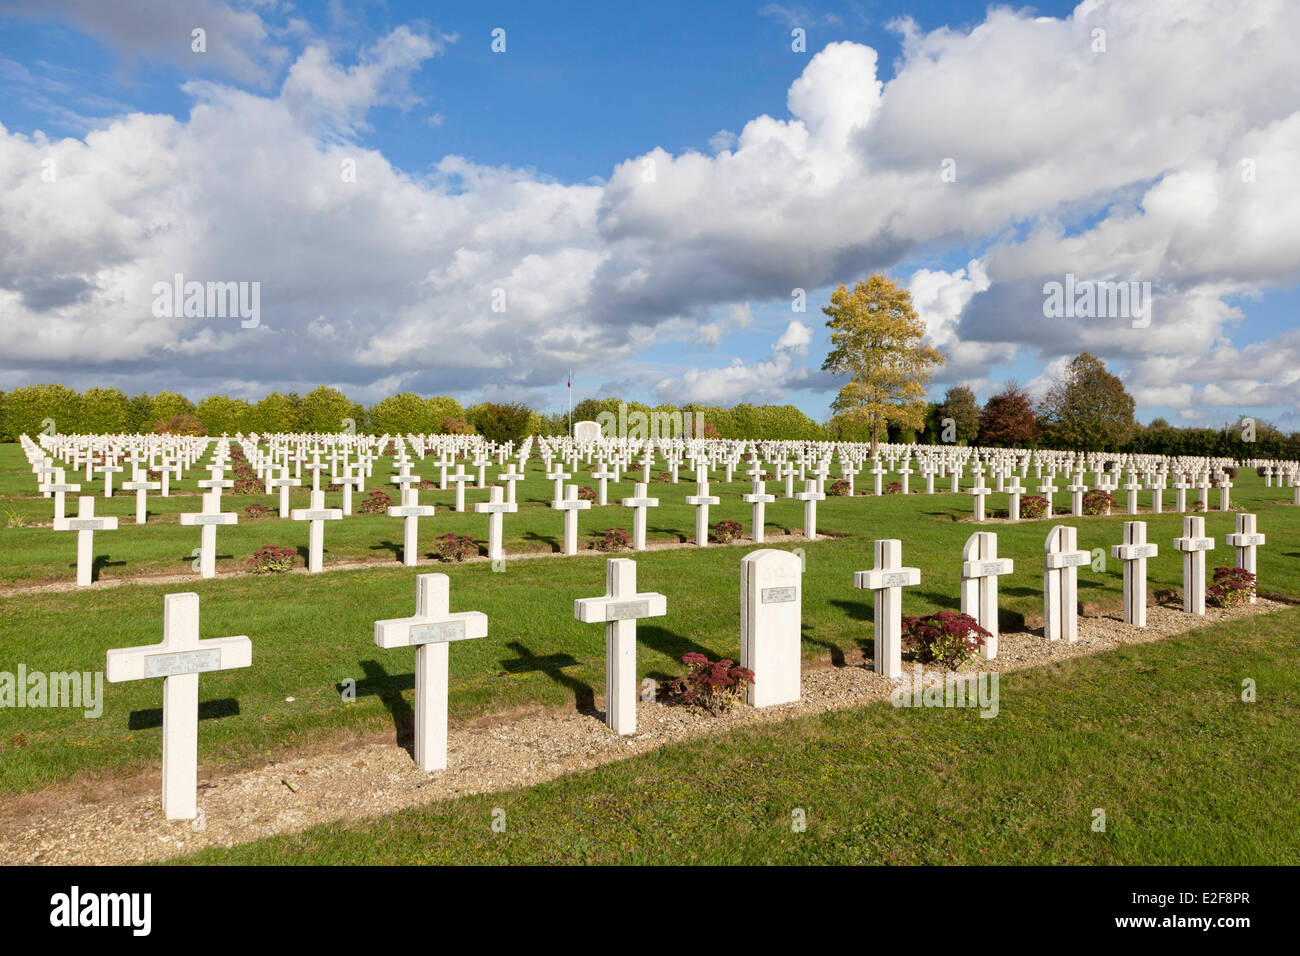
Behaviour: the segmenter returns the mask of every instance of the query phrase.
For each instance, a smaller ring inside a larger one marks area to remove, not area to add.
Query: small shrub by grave
[[[893,481],[886,484],[883,490],[885,494],[898,494],[902,492],[902,487],[901,482]]]
[[[472,537],[449,532],[437,537],[435,544],[435,549],[440,558],[444,561],[462,561],[468,556],[477,552],[477,547]]]
[[[727,658],[714,662],[703,654],[693,652],[683,655],[681,660],[691,668],[688,674],[669,682],[669,693],[687,703],[701,707],[715,716],[719,716],[743,699],[746,687],[756,681],[753,671],[737,665]]]
[[[590,486],[581,486],[578,490],[577,494],[579,500],[585,500],[594,501],[598,498],[595,489]]]
[[[247,563],[248,569],[257,574],[283,573],[289,571],[293,566],[298,556],[295,549],[268,545],[257,550]]]
[[[1256,575],[1242,568],[1216,567],[1213,573],[1213,582],[1206,590],[1207,601],[1214,606],[1226,608],[1238,607],[1249,603],[1251,597],[1255,595],[1256,587]]]
[[[827,490],[828,496],[847,496],[850,492],[849,482],[845,479],[838,479],[831,484]]]
[[[904,647],[914,652],[920,663],[937,663],[954,670],[980,651],[990,633],[979,625],[971,615],[950,611],[941,611],[929,615],[903,618],[902,625]]]
[[[384,492],[376,489],[369,492],[368,497],[356,508],[360,513],[371,514],[386,514],[387,508],[393,504],[390,496]]]
[[[1093,489],[1084,493],[1082,500],[1082,510],[1085,515],[1101,515],[1108,514],[1113,507],[1113,497],[1109,492],[1099,489]]]
[[[721,543],[728,543],[741,537],[743,533],[743,527],[740,522],[733,520],[720,520],[714,526],[714,539]]]
[[[264,485],[253,474],[242,476],[237,474],[231,490],[236,494],[248,496],[255,495],[261,495],[264,491]]]
[[[1019,514],[1022,519],[1034,519],[1043,517],[1046,513],[1047,507],[1047,500],[1045,496],[1039,495],[1022,496]]]
[[[269,507],[259,504],[249,504],[244,510],[246,519],[252,521],[261,520],[269,517],[271,513]]]
[[[662,471],[656,476],[655,481],[660,482],[670,482],[672,477],[672,472],[668,471]]]
[[[600,532],[595,546],[597,550],[609,552],[622,550],[628,548],[628,538],[626,530],[621,527],[611,527]]]

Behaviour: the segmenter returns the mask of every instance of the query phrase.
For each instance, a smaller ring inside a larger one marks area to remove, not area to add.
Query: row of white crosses
[[[160,644],[108,651],[106,675],[110,682],[163,677],[163,808],[167,819],[192,819],[196,814],[198,686],[199,673],[251,666],[251,643],[247,635],[199,640],[199,596],[189,593],[165,596],[163,640]],[[792,552],[758,548],[741,561],[741,665],[756,672],[746,697],[753,707],[775,706],[799,700],[801,679],[802,559]],[[481,611],[450,611],[450,579],[444,574],[418,575],[416,613],[412,617],[375,621],[374,642],[382,649],[415,646],[415,762],[427,773],[447,767],[447,708],[450,642],[487,637],[488,619]],[[606,624],[606,723],[617,735],[633,734],[636,728],[636,621],[667,614],[666,595],[637,590],[635,561],[616,557],[606,562],[607,584],[604,596],[574,600],[577,621]],[[920,569],[902,565],[902,541],[883,538],[874,542],[875,567],[854,573],[853,586],[874,591],[874,670],[888,679],[902,678],[901,588],[920,584]],[[1091,556],[1076,547],[1076,529],[1057,525],[1047,537],[1044,570],[1045,637],[1076,640],[1077,571]],[[990,660],[998,655],[997,577],[1014,572],[1013,561],[998,557],[996,534],[977,531],[963,549],[961,608],[991,634],[982,653]],[[1125,621],[1145,627],[1146,562],[1158,553],[1155,545],[1146,542],[1145,522],[1125,522],[1125,542],[1112,550],[1124,563]],[[1188,516],[1174,547],[1184,553],[1185,610],[1204,614],[1204,556],[1214,541],[1204,537],[1203,517]],[[1255,573],[1255,549],[1265,543],[1252,514],[1241,514],[1228,543],[1237,549],[1237,565]],[[84,509],[93,514],[93,498],[86,497]],[[69,530],[102,530],[72,525]]]

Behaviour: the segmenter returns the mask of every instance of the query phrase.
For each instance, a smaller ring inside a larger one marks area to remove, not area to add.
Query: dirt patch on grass
[[[415,766],[408,751],[392,740],[359,739],[352,744],[305,752],[253,769],[218,771],[200,778],[200,822],[168,822],[162,817],[157,769],[120,782],[108,778],[32,793],[6,801],[0,864],[104,864],[144,862],[189,853],[209,846],[226,846],[322,824],[386,814],[432,801],[529,786],[679,742],[747,726],[886,700],[899,684],[874,673],[857,652],[845,654],[845,665],[805,664],[801,701],[758,711],[742,705],[722,718],[713,718],[696,709],[663,702],[639,702],[637,734],[616,737],[596,715],[569,707],[556,710],[522,707],[511,713],[479,718],[450,729],[447,771],[426,775]],[[997,660],[976,662],[970,669],[1005,672],[1147,642],[1245,616],[1281,610],[1290,604],[1261,597],[1256,605],[1235,609],[1209,609],[1204,617],[1186,614],[1173,603],[1150,606],[1146,630],[1126,625],[1117,613],[1079,617],[1079,640],[1048,642],[1039,633],[1023,630],[1002,633]]]

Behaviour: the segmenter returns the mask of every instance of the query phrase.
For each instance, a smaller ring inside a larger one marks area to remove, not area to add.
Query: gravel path
[[[0,864],[123,864],[162,859],[211,846],[230,846],[273,834],[297,831],[318,824],[384,814],[437,800],[533,785],[680,741],[723,732],[747,724],[765,723],[887,699],[896,685],[857,661],[841,667],[805,664],[801,701],[759,711],[743,706],[718,719],[689,707],[652,702],[638,704],[638,734],[615,737],[597,717],[564,711],[477,721],[449,732],[449,770],[433,775],[420,772],[406,750],[393,743],[360,743],[252,769],[200,777],[201,822],[168,822],[162,818],[159,771],[120,781],[101,781],[95,794],[73,785],[11,799],[0,825]],[[1008,671],[1146,642],[1234,618],[1284,609],[1288,604],[1261,598],[1255,606],[1232,610],[1208,609],[1204,618],[1186,614],[1176,605],[1150,606],[1147,630],[1133,628],[1114,615],[1080,617],[1077,642],[1049,642],[1033,632],[1002,633],[998,659],[973,669]]]

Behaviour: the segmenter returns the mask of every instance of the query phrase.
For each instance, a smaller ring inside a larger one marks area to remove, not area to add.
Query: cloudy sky
[[[1300,429],[1300,59],[1300,4],[1292,0],[1111,0],[992,7],[966,2],[863,0],[807,5],[662,0],[653,4],[464,3],[441,10],[408,0],[0,0],[0,388],[41,381],[258,397],[269,390],[334,385],[365,402],[401,389],[563,408],[570,366],[576,396],[616,394],[653,402],[790,402],[823,419],[837,383],[818,370],[828,348],[822,308],[833,288],[883,270],[910,287],[935,343],[950,357],[931,390],[969,383],[983,399],[1010,378],[1037,391],[1080,349],[1103,355],[1138,399],[1140,418],[1213,425],[1248,414]],[[1082,280],[1151,283],[1151,318],[1044,316],[1044,283]],[[184,281],[259,283],[258,324],[214,315],[168,315],[155,285]]]

